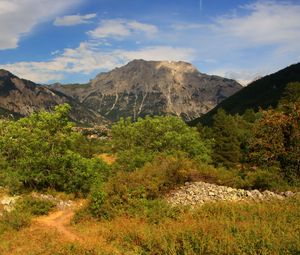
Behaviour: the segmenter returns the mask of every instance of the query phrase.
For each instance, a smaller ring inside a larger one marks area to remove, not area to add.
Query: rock
[[[86,86],[73,86],[57,85],[51,88],[57,91],[59,91],[80,102],[86,107],[98,113],[112,121],[118,120],[120,116],[127,117],[132,117],[134,121],[139,117],[143,117],[147,115],[175,115],[183,117],[187,121],[198,117],[215,107],[216,105],[242,88],[242,86],[235,81],[217,76],[211,76],[200,72],[193,66],[189,63],[183,62],[133,60],[124,66],[105,73],[101,73]]]
[[[234,189],[230,187],[229,186],[226,190],[228,193],[229,191],[229,193],[234,191]]]
[[[285,198],[283,197],[293,196],[296,194],[292,192],[285,192],[280,195],[273,192],[267,190],[263,192],[256,190],[252,190],[252,191],[240,189],[236,189],[229,187],[224,186],[220,186],[203,182],[190,182],[184,184],[186,185],[169,193],[168,197],[166,198],[169,203],[173,205],[189,205],[193,207],[207,202],[226,201],[233,201],[250,200],[259,202],[264,200],[277,199],[281,200]]]
[[[291,197],[295,195],[294,193],[290,191],[286,191],[285,193],[284,191],[284,196],[287,197]]]
[[[16,201],[19,197],[18,196],[10,197],[7,196],[7,197],[2,198],[0,202],[0,204],[4,205],[8,205],[15,204]]]
[[[19,196],[7,196],[3,197],[0,201],[0,204],[4,206],[3,207],[4,211],[11,212],[14,208],[14,206],[16,202],[19,198]]]

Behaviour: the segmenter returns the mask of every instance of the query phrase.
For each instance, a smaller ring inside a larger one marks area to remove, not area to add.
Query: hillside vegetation
[[[256,112],[260,109],[258,108],[266,109],[269,107],[277,108],[280,99],[283,95],[286,85],[291,82],[300,82],[300,63],[290,66],[275,73],[270,75],[268,75],[253,82],[246,87],[224,100],[213,109],[199,118],[194,119],[190,123],[193,127],[199,123],[211,126],[213,123],[213,117],[219,109],[224,109],[228,113],[232,115],[237,114],[243,114],[248,109],[252,109]]]
[[[147,117],[133,122],[130,118],[121,120],[112,126],[110,139],[88,139],[74,129],[67,117],[70,109],[68,105],[57,106],[53,113],[42,111],[17,121],[0,120],[0,185],[6,188],[6,193],[21,195],[13,210],[5,211],[0,208],[1,215],[0,232],[0,254],[271,254],[300,254],[299,201],[298,195],[280,200],[207,203],[198,207],[169,205],[165,198],[170,192],[188,182],[203,181],[235,188],[267,190],[278,192],[290,190],[297,192],[300,186],[300,164],[299,160],[300,142],[300,98],[299,83],[292,83],[287,86],[278,106],[274,109],[262,110],[256,113],[251,108],[242,115],[233,116],[220,109],[215,116],[212,128],[205,127],[191,128],[178,117]],[[71,229],[76,233],[77,241],[65,240],[61,232],[58,236],[53,229],[42,230],[30,220],[41,214],[46,214],[54,208],[49,201],[37,199],[36,193],[59,194],[64,196],[84,200],[80,209],[76,211]],[[106,164],[100,156],[104,154],[115,159]]]

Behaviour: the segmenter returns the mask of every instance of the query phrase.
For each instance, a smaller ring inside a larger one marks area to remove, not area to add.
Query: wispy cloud
[[[234,15],[219,17],[216,23],[217,32],[243,40],[248,43],[246,45],[252,44],[253,46],[276,44],[277,45],[283,44],[285,45],[300,40],[300,5],[291,4],[287,1],[286,3],[282,2],[266,1],[262,1],[241,7],[245,10],[249,12],[249,14],[244,16],[238,16]]]
[[[12,64],[0,65],[0,68],[9,70],[19,76],[39,83],[45,83],[62,79],[67,74],[78,73],[89,74],[94,71],[98,71],[98,72],[111,69],[124,64],[134,59],[157,60],[182,60],[191,61],[195,52],[191,49],[162,46],[147,47],[134,50],[115,50],[110,52],[106,52],[87,42],[83,42],[78,48],[73,49],[69,48],[65,49],[63,53],[54,57],[51,61],[27,62],[20,62]]]
[[[91,19],[95,18],[97,16],[95,13],[91,13],[91,14],[82,15],[76,14],[78,15],[69,15],[61,17],[57,17],[54,21],[53,24],[56,26],[72,26],[82,24],[86,24],[91,23]]]
[[[258,1],[251,4],[241,6],[237,9],[228,14],[212,18],[210,23],[176,23],[171,26],[176,32],[172,39],[179,44],[185,43],[187,47],[192,48],[196,50],[196,61],[206,67],[206,71],[219,74],[229,78],[233,78],[238,80],[245,84],[259,76],[265,75],[298,61],[297,57],[300,53],[299,40],[300,42],[300,3],[296,3],[288,1]],[[217,61],[209,63],[204,59],[213,59]]]
[[[134,20],[118,19],[110,19],[108,20],[102,20],[97,28],[93,30],[88,32],[89,35],[94,38],[111,38],[122,39],[130,36],[131,35],[138,33],[142,33],[146,35],[147,36],[152,36],[158,32],[158,30],[156,26],[151,24],[142,23]]]
[[[49,20],[58,15],[62,12],[75,5],[83,0],[70,0],[66,1],[56,0],[23,0],[21,4],[19,0],[1,0],[0,5],[0,50],[6,49],[10,49],[18,47],[18,43],[21,37],[31,32],[34,27],[40,23]]]
[[[259,1],[253,4],[241,6],[234,13],[212,18],[210,23],[178,22],[178,18],[173,24],[156,25],[135,20],[121,19],[107,19],[100,21],[96,28],[87,32],[87,39],[76,48],[68,48],[55,52],[49,61],[33,62],[19,62],[0,66],[26,78],[43,83],[59,79],[69,74],[90,74],[95,71],[108,70],[121,65],[133,59],[160,60],[184,60],[199,64],[201,71],[218,74],[226,77],[236,79],[244,84],[258,77],[277,70],[294,61],[299,61],[300,51],[299,45],[300,37],[300,4],[288,2],[264,1]],[[7,5],[1,10],[6,13],[14,12],[14,5]],[[19,40],[19,32],[17,36],[10,37]],[[51,0],[40,0],[46,2]],[[35,0],[25,0],[31,2]]]

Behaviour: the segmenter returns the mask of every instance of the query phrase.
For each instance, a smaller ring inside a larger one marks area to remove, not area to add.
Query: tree
[[[251,160],[256,164],[269,166],[278,165],[285,176],[291,181],[300,180],[300,131],[299,127],[300,119],[300,83],[292,83],[287,86],[282,99],[277,110],[272,109],[261,111],[263,117],[258,121],[254,127],[254,137],[251,143],[250,148],[251,148],[250,155]]]
[[[206,161],[210,161],[210,150],[208,145],[201,139],[199,134],[194,128],[190,128],[184,121],[177,117],[171,116],[161,117],[150,117],[148,116],[144,119],[138,119],[138,121],[133,123],[130,119],[122,119],[112,127],[112,141],[114,148],[118,154],[118,161],[123,164],[127,163],[126,168],[132,170],[137,167],[141,167],[145,162],[150,161],[159,153],[173,154],[177,152],[182,152],[186,153],[188,157],[193,158],[197,157],[199,160]]]
[[[227,167],[231,167],[238,163],[241,157],[240,147],[240,143],[238,139],[238,129],[235,121],[233,116],[227,115],[223,109],[220,109],[214,117],[213,130],[214,143],[213,150],[213,160],[216,165],[223,165]]]
[[[2,173],[6,180],[12,180],[13,185],[19,184],[20,188],[33,189],[43,189],[52,188],[61,191],[81,193],[87,193],[96,173],[104,169],[104,165],[100,160],[86,159],[79,154],[75,152],[76,141],[80,138],[80,134],[72,130],[73,124],[68,121],[67,113],[71,108],[67,105],[56,106],[53,113],[42,111],[17,121],[7,121],[5,125],[0,125],[0,156],[4,161],[6,165]]]

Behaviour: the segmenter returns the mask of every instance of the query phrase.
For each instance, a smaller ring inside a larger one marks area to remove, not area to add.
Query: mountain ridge
[[[121,117],[131,117],[134,121],[139,117],[143,117],[147,115],[164,115],[168,114],[180,116],[186,120],[190,120],[205,113],[226,98],[242,88],[236,81],[213,75],[209,75],[201,73],[191,64],[186,62],[134,60],[121,67],[118,67],[108,72],[98,74],[90,83],[81,86],[73,85],[53,85],[52,89],[59,91],[74,98],[87,107],[99,113],[112,121],[118,120]]]
[[[243,114],[246,109],[252,109],[258,111],[259,108],[266,109],[269,107],[276,107],[279,101],[283,94],[284,89],[288,83],[293,82],[300,82],[300,63],[296,63],[291,65],[276,72],[265,76],[251,83],[236,93],[229,97],[223,101],[210,111],[204,115],[189,122],[190,126],[194,126],[200,123],[204,125],[212,125],[213,120],[213,116],[218,110],[218,109],[222,108],[228,113],[233,115],[236,114]]]
[[[25,116],[42,109],[51,110],[57,105],[65,103],[69,103],[72,108],[69,114],[70,119],[78,123],[83,123],[92,124],[105,121],[103,117],[89,109],[82,107],[77,101],[62,93],[41,85],[35,83],[28,80],[18,78],[18,77],[6,70],[0,68],[0,114],[7,117],[11,116],[17,118]]]

